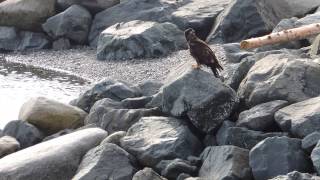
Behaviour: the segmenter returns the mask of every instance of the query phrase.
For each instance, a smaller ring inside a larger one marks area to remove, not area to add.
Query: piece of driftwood
[[[312,24],[296,28],[286,30],[270,34],[265,36],[254,38],[249,39],[241,41],[240,46],[243,49],[250,49],[273,44],[282,43],[295,40],[304,39],[309,36],[320,34],[320,23],[315,23],[317,24]]]

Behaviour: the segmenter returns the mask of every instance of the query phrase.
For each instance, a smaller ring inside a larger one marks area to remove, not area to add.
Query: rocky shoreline
[[[202,0],[196,1],[154,0],[106,1],[32,0],[12,1],[0,1],[0,50],[4,51],[8,61],[67,71],[93,81],[90,88],[67,105],[45,97],[36,97],[29,100],[21,107],[18,120],[12,121],[0,132],[0,180],[33,180],[37,179],[56,180],[90,180],[94,179],[109,180],[320,180],[320,35],[297,41],[263,47],[248,51],[240,49],[239,41],[244,39],[282,30],[320,22],[320,2],[316,0],[275,1],[257,0]],[[198,36],[207,42],[215,52],[224,69],[217,79],[207,68],[193,69],[191,65],[194,61],[187,50],[183,30],[190,27],[195,29]]]
[[[104,78],[116,79],[126,81],[132,83],[140,83],[147,80],[153,80],[162,82],[170,71],[180,64],[192,60],[187,50],[183,50],[175,52],[165,57],[144,59],[145,58],[122,61],[97,61],[95,56],[96,50],[89,47],[75,47],[74,49],[66,50],[44,50],[17,52],[12,52],[3,54],[6,61],[20,63],[27,65],[49,69],[65,71],[76,76],[78,76],[92,82],[98,81]],[[215,45],[211,48],[217,51],[216,55],[223,61],[225,60],[225,50],[219,45]]]

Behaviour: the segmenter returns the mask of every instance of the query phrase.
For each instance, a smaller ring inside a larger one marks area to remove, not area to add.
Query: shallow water
[[[85,88],[89,83],[83,79],[64,73],[32,67],[17,63],[9,63],[4,60],[0,53],[0,129],[2,129],[9,121],[18,119],[18,116],[21,105],[29,99],[29,98],[34,97],[41,96],[56,100],[65,103],[69,103],[73,99],[79,96],[79,95]]]

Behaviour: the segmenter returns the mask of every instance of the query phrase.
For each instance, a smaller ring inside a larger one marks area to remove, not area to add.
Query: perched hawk
[[[214,73],[215,77],[219,77],[218,69],[219,71],[223,70],[222,66],[219,63],[214,53],[207,44],[196,36],[195,32],[192,28],[188,28],[190,29],[185,30],[185,37],[188,43],[191,56],[196,60],[197,64],[198,65],[193,65],[194,68],[199,68],[202,66],[200,65],[205,65],[211,68],[213,73]]]

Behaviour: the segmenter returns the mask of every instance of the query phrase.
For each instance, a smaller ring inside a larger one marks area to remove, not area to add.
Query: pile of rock
[[[0,144],[0,179],[93,179],[110,176],[114,179],[212,179],[216,180],[221,179],[288,179],[295,177],[313,179],[320,170],[319,136],[320,126],[318,121],[320,112],[319,88],[317,84],[319,80],[320,65],[309,58],[302,58],[303,54],[296,51],[271,51],[265,53],[248,54],[239,59],[253,58],[253,64],[236,90],[227,85],[210,73],[202,70],[192,69],[189,62],[183,64],[171,72],[163,83],[149,81],[141,84],[135,85],[120,81],[106,79],[97,83],[68,105],[41,97],[31,99],[22,106],[18,121],[11,121],[1,133]],[[227,57],[236,57],[229,53]]]
[[[17,179],[25,180],[38,179],[126,179],[130,180],[149,179],[163,180],[168,179],[210,179],[214,180],[227,179],[255,180],[278,179],[285,180],[320,179],[320,87],[320,59],[317,53],[309,54],[310,48],[302,48],[300,42],[292,42],[298,50],[286,49],[279,50],[279,46],[272,46],[252,52],[240,51],[238,43],[222,44],[227,58],[222,62],[225,68],[221,80],[205,70],[193,69],[188,61],[172,70],[163,83],[149,81],[141,84],[131,84],[121,81],[106,79],[97,83],[68,105],[41,97],[32,99],[24,104],[20,111],[19,120],[10,122],[0,134],[0,180]],[[293,1],[235,0],[228,4],[224,1],[209,2],[201,0],[202,6],[196,7],[196,1],[187,2],[160,0],[144,1],[133,0],[123,2],[98,13],[102,8],[98,8],[86,1],[81,1],[80,5],[71,5],[71,1],[59,6],[66,11],[49,18],[45,23],[39,23],[51,37],[81,43],[88,40],[79,36],[89,36],[90,43],[98,43],[99,55],[112,59],[131,58],[166,54],[171,49],[176,50],[183,46],[182,29],[188,26],[208,26],[208,21],[217,18],[210,34],[210,42],[230,42],[280,29],[289,21],[296,26],[300,23],[315,22],[320,20],[318,12],[313,11],[320,6],[320,2],[315,0]],[[53,25],[61,21],[66,25],[71,24],[76,29],[60,29]],[[319,49],[319,37],[307,39],[313,43],[312,52]],[[87,16],[96,14],[89,31]],[[104,7],[111,7],[115,2],[107,1]],[[303,17],[285,21],[280,19],[293,17]],[[76,16],[72,16],[74,11],[84,11]],[[138,12],[129,12],[136,6]],[[207,11],[209,7],[215,7],[214,11]],[[10,28],[4,28],[4,32],[11,32]],[[244,12],[248,12],[248,16],[240,16]],[[86,7],[91,13],[84,13]],[[283,7],[289,12],[283,14]],[[272,9],[272,14],[268,13],[267,9]],[[307,13],[315,13],[304,17]],[[22,33],[15,29],[16,34]],[[2,11],[0,2],[0,16]],[[122,23],[118,22],[121,17]]]
[[[21,0],[17,1],[3,0],[0,3],[0,50],[11,51],[21,50],[51,48],[58,50],[67,49],[74,45],[89,45],[97,49],[97,58],[101,60],[125,60],[135,58],[143,58],[165,56],[172,52],[186,48],[183,31],[187,28],[192,27],[201,39],[216,43],[223,43],[236,42],[246,38],[262,35],[271,32],[278,23],[286,25],[278,25],[276,29],[300,26],[315,19],[315,17],[308,17],[304,20],[284,22],[280,20],[293,17],[301,17],[315,10],[320,4],[317,0],[297,0],[293,1],[283,0],[278,1],[254,0],[193,0],[187,1],[155,0],[147,1],[133,0],[129,1],[111,0],[104,1],[100,0],[93,1],[87,0]]]

